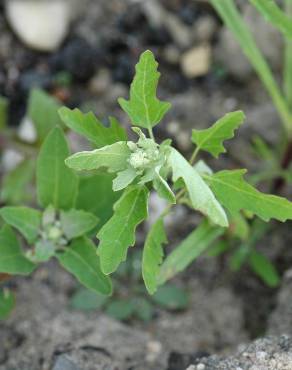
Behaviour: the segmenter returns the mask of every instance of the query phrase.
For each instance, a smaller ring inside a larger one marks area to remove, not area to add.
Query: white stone
[[[65,0],[37,0],[9,0],[5,2],[6,8],[6,16],[12,28],[18,37],[29,47],[42,51],[53,51],[58,48],[64,39],[68,31],[71,18],[71,14],[70,3]]]
[[[209,44],[203,44],[193,48],[189,50],[182,55],[181,62],[181,66],[182,70],[186,77],[192,78],[205,75],[209,71],[211,59],[211,49]]]
[[[8,149],[3,152],[1,160],[1,164],[4,172],[8,172],[12,170],[22,161],[23,157],[19,152],[13,149]]]
[[[203,364],[201,363],[197,365],[197,370],[205,370],[206,366]]]
[[[37,137],[37,135],[35,127],[32,121],[29,117],[25,116],[22,120],[20,124],[20,126],[18,130],[18,137],[22,140],[29,143],[33,143],[36,141]]]

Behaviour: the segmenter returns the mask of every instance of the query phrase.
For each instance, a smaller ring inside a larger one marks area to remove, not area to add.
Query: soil
[[[259,135],[273,146],[277,145],[281,132],[279,118],[262,86],[235,45],[232,51],[226,49],[226,30],[210,6],[206,1],[176,0],[143,2],[127,0],[85,0],[78,13],[62,46],[52,53],[43,53],[32,50],[20,42],[9,26],[4,13],[4,7],[0,4],[0,95],[6,96],[10,101],[9,124],[17,130],[26,110],[29,89],[36,86],[45,89],[70,107],[79,107],[84,110],[93,110],[101,119],[110,114],[118,117],[124,125],[128,124],[116,101],[118,96],[126,96],[134,71],[134,66],[140,53],[149,48],[156,54],[162,75],[158,96],[172,103],[172,109],[164,123],[154,129],[158,139],[172,137],[175,145],[187,155],[191,149],[189,142],[191,129],[207,127],[227,111],[241,109],[246,112],[247,119],[234,140],[227,143],[228,155],[221,156],[219,162],[202,155],[214,169],[233,168],[248,168],[251,173],[264,166],[251,149],[250,142],[254,135]],[[193,363],[199,370],[232,369],[230,359],[222,360],[208,355],[228,356],[253,339],[266,334],[284,335],[285,325],[280,324],[282,312],[291,312],[283,302],[290,294],[282,292],[278,300],[278,289],[267,288],[247,267],[236,273],[229,271],[228,256],[216,259],[201,257],[185,272],[174,280],[177,285],[185,287],[190,296],[190,306],[182,312],[170,312],[157,308],[154,319],[147,324],[135,320],[125,323],[116,322],[101,312],[86,313],[73,311],[69,307],[70,298],[78,286],[74,279],[59,268],[55,262],[42,267],[29,278],[12,280],[5,283],[15,291],[18,303],[10,319],[0,324],[0,370],[131,370],[184,370]],[[292,265],[292,255],[288,247],[292,243],[291,224],[273,223],[267,237],[256,246],[274,262],[281,275]],[[211,46],[212,62],[206,74],[192,78],[187,77],[181,67],[181,55],[186,51],[203,43]],[[184,209],[173,215],[169,223],[170,249],[199,221]],[[291,339],[276,338],[252,345],[252,354],[261,351],[272,343],[282,362],[288,361],[283,353],[283,340],[291,350]],[[238,69],[232,69],[226,61],[229,52],[238,55]],[[161,7],[165,10],[164,20],[157,23],[149,16]],[[175,18],[177,27],[175,34],[165,19]],[[291,188],[284,187],[281,193],[291,198]],[[136,240],[144,241],[144,232],[142,228]],[[263,28],[260,34],[266,35],[267,24],[256,25]],[[249,17],[245,2],[238,2]],[[242,359],[236,359],[236,366],[241,369]],[[64,83],[63,77],[69,78],[70,83]],[[274,69],[279,72],[278,59]],[[271,62],[275,59],[273,55],[269,55]],[[285,364],[278,369],[288,369]]]

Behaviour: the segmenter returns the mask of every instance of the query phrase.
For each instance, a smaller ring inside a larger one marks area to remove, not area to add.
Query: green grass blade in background
[[[7,119],[7,117],[8,101],[5,97],[1,96],[0,97],[0,130],[4,129],[6,127]]]
[[[242,50],[256,71],[271,97],[284,125],[288,135],[292,137],[292,117],[287,104],[280,90],[278,85],[273,76],[270,68],[266,60],[257,46],[253,36],[241,16],[233,0],[210,0],[216,10],[241,46]]]
[[[291,111],[292,109],[292,38],[286,38],[285,43],[284,67],[283,81],[283,85],[287,103]],[[291,26],[292,28],[292,0],[285,0],[285,10],[287,15],[291,17]]]
[[[274,0],[249,0],[258,10],[264,17],[268,21],[281,32],[287,37],[292,38],[292,18],[285,14],[280,7],[276,4]]]

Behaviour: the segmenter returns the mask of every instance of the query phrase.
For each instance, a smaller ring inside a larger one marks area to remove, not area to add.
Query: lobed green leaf
[[[244,113],[241,111],[236,111],[227,114],[216,122],[213,126],[207,129],[201,130],[192,130],[192,142],[197,145],[197,150],[202,150],[206,151],[210,153],[216,158],[222,153],[227,152],[223,145],[223,141],[234,137],[234,131],[242,124],[245,117]]]
[[[7,224],[16,228],[26,239],[29,243],[33,243],[36,239],[39,233],[40,228],[41,224],[42,215],[40,211],[30,208],[22,206],[23,207],[4,207],[0,209],[0,214]]]
[[[166,234],[164,228],[163,219],[161,216],[151,227],[146,239],[143,251],[142,268],[142,274],[145,285],[149,293],[152,294],[157,290],[158,281],[158,277],[160,269],[160,266],[163,260],[163,250],[162,245],[167,243],[167,239]]]
[[[273,218],[283,222],[292,219],[292,203],[286,199],[278,196],[262,193],[244,180],[243,175],[247,172],[243,169],[231,171],[226,170],[216,173],[212,176],[205,176],[209,183],[212,190],[215,194],[217,198],[230,212],[234,213],[244,209],[255,214],[263,220],[268,221]]]
[[[100,257],[102,271],[107,274],[114,272],[122,261],[126,259],[128,247],[134,245],[135,241],[135,230],[138,224],[139,224],[147,217],[148,211],[147,201],[148,201],[149,192],[147,188],[143,186],[129,186],[114,206],[114,213],[110,220],[101,228],[97,235],[100,241],[98,249],[98,253]]]
[[[140,57],[140,59],[136,67],[136,73],[130,89],[130,100],[127,101],[121,97],[118,101],[123,110],[128,114],[131,120],[132,124],[138,126],[150,129],[161,121],[163,117],[170,108],[171,104],[167,102],[163,102],[157,99],[156,94],[157,87],[160,74],[157,70],[158,63],[156,62],[153,53],[147,49]]]
[[[119,141],[127,141],[127,135],[126,131],[118,122],[114,117],[110,117],[110,127],[104,126],[96,117],[92,112],[87,113],[83,113],[78,109],[72,110],[66,107],[62,107],[59,111],[59,114],[63,122],[72,130],[88,139],[91,142],[98,148],[108,145],[112,144]]]

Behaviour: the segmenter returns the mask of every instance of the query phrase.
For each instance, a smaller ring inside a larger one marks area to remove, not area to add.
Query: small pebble
[[[21,0],[10,0],[5,3],[6,16],[12,28],[19,38],[28,46],[34,49],[42,51],[53,51],[58,48],[66,36],[69,29],[70,17],[71,19],[70,3],[64,0],[46,1],[39,1],[29,0],[25,1]]]
[[[197,365],[197,370],[205,370],[206,366],[203,364],[201,363]]]
[[[211,60],[211,48],[209,44],[204,44],[193,48],[189,50],[182,55],[181,62],[181,67],[183,72],[186,77],[190,78],[194,78],[200,76],[206,75],[209,71]]]
[[[81,370],[81,369],[64,355],[62,355],[58,357],[53,368],[53,370]]]
[[[20,124],[20,126],[18,130],[18,137],[22,140],[28,143],[33,143],[36,141],[37,137],[37,135],[35,127],[32,121],[29,117],[25,116],[22,120]]]
[[[260,352],[256,352],[256,355],[257,359],[262,360],[266,358],[267,357],[267,353],[263,351],[258,351]]]

